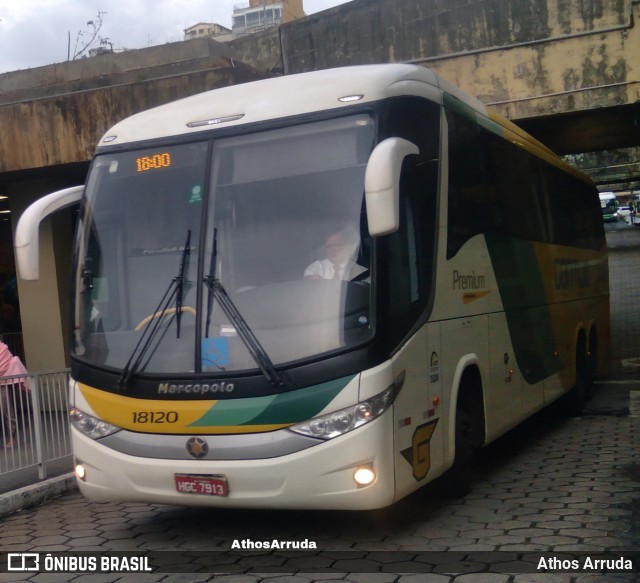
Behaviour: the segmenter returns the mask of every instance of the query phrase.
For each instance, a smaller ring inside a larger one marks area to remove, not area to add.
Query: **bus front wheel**
[[[459,405],[456,412],[455,441],[455,455],[454,462],[447,475],[445,493],[448,497],[455,498],[460,498],[465,496],[470,490],[471,474],[473,451],[472,426],[471,416],[464,406]]]
[[[473,466],[473,452],[480,448],[484,439],[484,420],[482,414],[482,390],[478,374],[470,374],[466,379],[471,385],[465,384],[461,387],[456,408],[455,433],[455,456],[451,468],[442,476],[440,489],[443,495],[449,498],[461,498],[467,494],[471,488],[471,481]]]

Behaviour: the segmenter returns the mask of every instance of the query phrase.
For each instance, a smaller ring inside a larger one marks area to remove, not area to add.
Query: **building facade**
[[[205,37],[212,37],[219,41],[231,40],[233,38],[231,30],[217,23],[209,23],[201,22],[184,29],[184,41]]]
[[[303,0],[251,0],[247,3],[234,6],[232,30],[236,38],[261,31],[278,25],[304,17]]]

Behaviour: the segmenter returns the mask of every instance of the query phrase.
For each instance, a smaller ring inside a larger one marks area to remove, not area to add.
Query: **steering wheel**
[[[362,285],[369,285],[369,282],[364,281],[370,276],[370,271],[369,269],[365,269],[362,273],[359,274],[355,277],[350,280],[352,283],[356,283]]]
[[[138,324],[135,328],[135,331],[139,331],[143,327],[149,322],[159,317],[174,315],[177,311],[176,307],[157,312],[146,317],[141,321]],[[196,315],[196,311],[193,307],[187,306],[183,306],[181,311],[190,313],[194,316]]]

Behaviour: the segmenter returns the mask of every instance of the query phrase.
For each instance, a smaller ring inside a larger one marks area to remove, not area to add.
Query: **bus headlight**
[[[85,435],[95,440],[107,436],[120,430],[121,428],[106,422],[84,412],[74,407],[69,412],[70,421],[73,426]]]
[[[290,430],[303,435],[327,440],[340,436],[375,419],[384,413],[391,405],[396,392],[396,387],[392,385],[384,391],[372,398],[349,407],[327,414],[316,417],[308,421],[289,427]]]

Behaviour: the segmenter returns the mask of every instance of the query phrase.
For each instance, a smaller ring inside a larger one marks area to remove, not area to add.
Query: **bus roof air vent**
[[[217,125],[222,123],[226,123],[239,120],[239,119],[243,118],[245,114],[238,114],[234,115],[208,119],[199,121],[187,122],[187,127],[193,128],[211,125]]]

